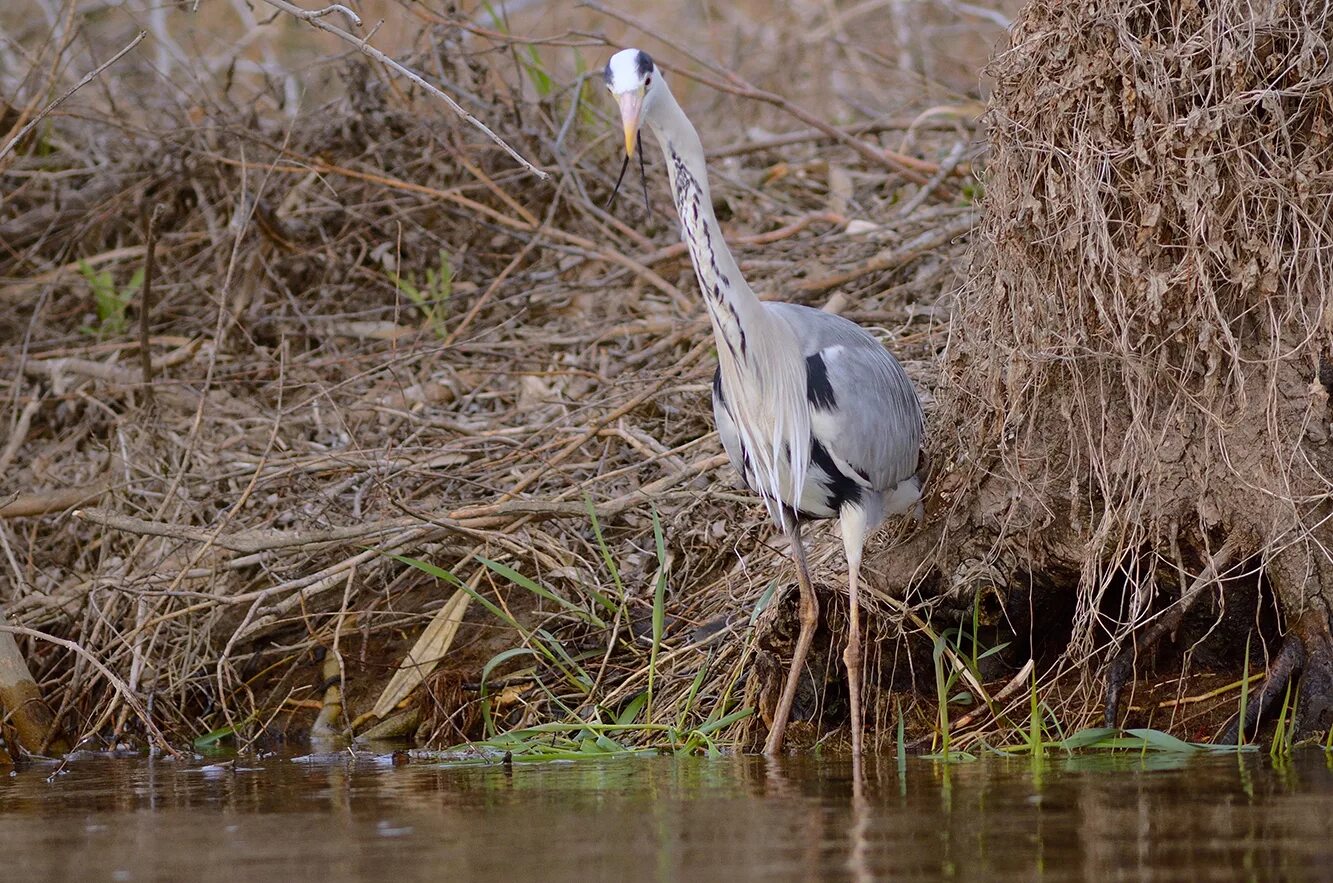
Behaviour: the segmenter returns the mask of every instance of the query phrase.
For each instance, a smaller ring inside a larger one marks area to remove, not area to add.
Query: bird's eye
[[[646,90],[651,84],[652,80],[652,76],[650,73],[645,79],[645,83],[644,84]]]

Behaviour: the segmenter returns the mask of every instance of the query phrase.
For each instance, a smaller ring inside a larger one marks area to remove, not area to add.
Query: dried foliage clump
[[[1069,595],[1065,659],[1087,673],[1103,673],[1108,648],[1133,655],[1135,632],[1156,637],[1200,597],[1213,599],[1206,626],[1176,648],[1185,651],[1223,624],[1228,601],[1244,629],[1229,636],[1237,671],[1249,628],[1262,623],[1265,592],[1275,597],[1289,632],[1278,670],[1304,661],[1303,724],[1311,732],[1333,725],[1333,657],[1328,624],[1333,605],[1333,446],[1329,435],[1333,361],[1333,11],[1327,3],[1166,0],[1032,0],[1017,20],[1010,47],[994,60],[985,208],[967,284],[954,311],[935,439],[951,456],[936,470],[946,583],[957,590],[996,584],[1023,608],[1060,593]],[[1069,698],[1075,716],[1103,698],[1084,692]]]
[[[439,662],[439,671],[417,691],[422,735],[446,742],[523,724],[622,715],[652,682],[655,700],[631,719],[685,730],[712,721],[712,738],[741,742],[752,722],[737,713],[761,649],[751,611],[768,586],[791,575],[759,506],[736,488],[707,418],[711,341],[656,163],[648,168],[655,214],[646,219],[630,187],[613,215],[603,210],[616,167],[617,128],[592,78],[544,64],[556,56],[598,65],[610,49],[578,35],[532,44],[414,4],[399,8],[418,41],[397,55],[442,84],[553,180],[542,184],[430,97],[357,54],[308,66],[301,80],[269,58],[202,59],[191,73],[160,32],[153,68],[133,51],[0,158],[0,399],[3,403],[0,606],[65,730],[104,741],[160,732],[175,745],[207,731],[299,734],[341,702],[352,717],[369,710],[387,681],[380,712],[402,707],[424,676],[410,662]],[[864,143],[913,155],[916,183],[815,130],[782,137],[744,131],[729,105],[695,117],[717,154],[713,189],[743,267],[761,293],[834,307],[881,331],[924,385],[942,340],[936,298],[956,286],[955,267],[974,217],[966,192],[976,139],[966,105],[931,111],[917,92],[851,132]],[[71,3],[18,69],[1,67],[0,144],[87,69]],[[449,572],[441,580],[404,558]],[[667,616],[653,617],[660,584]],[[660,741],[660,729],[623,738]]]

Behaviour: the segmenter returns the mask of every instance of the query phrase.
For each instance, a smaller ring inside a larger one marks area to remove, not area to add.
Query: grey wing
[[[878,491],[889,491],[916,473],[923,434],[922,406],[909,379],[896,359],[866,330],[843,317],[795,304],[769,302],[764,305],[787,322],[797,337],[807,362],[812,433],[834,459],[846,464]]]

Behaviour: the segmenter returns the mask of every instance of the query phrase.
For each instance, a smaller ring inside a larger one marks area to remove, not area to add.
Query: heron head
[[[625,145],[627,157],[632,155],[638,139],[639,130],[645,107],[650,103],[659,86],[661,78],[651,57],[641,50],[631,48],[615,53],[608,62],[604,72],[604,79],[608,89],[618,101],[624,130]]]

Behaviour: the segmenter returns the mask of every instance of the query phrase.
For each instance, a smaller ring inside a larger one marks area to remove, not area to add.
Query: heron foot
[[[859,630],[853,628],[843,654],[843,660],[847,670],[850,707],[853,758],[858,759],[862,756],[863,726],[861,704],[861,654],[859,636],[855,632]]]

